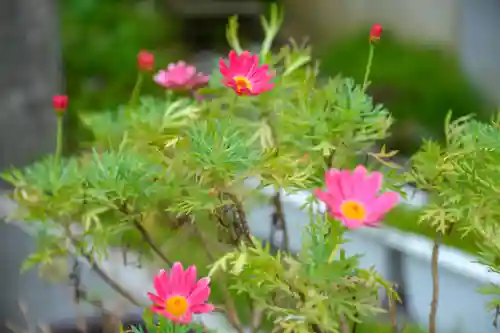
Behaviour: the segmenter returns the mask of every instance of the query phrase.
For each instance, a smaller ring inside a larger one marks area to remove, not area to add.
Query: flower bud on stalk
[[[57,96],[53,96],[53,102],[52,100],[54,110],[58,113],[62,113],[65,111],[66,111],[68,104],[68,96],[64,95],[55,95]]]
[[[147,51],[142,50],[144,51],[140,51],[137,57],[138,69],[143,72],[149,72],[153,70],[154,68],[155,59],[153,54]]]
[[[381,24],[374,24],[371,29],[370,32],[370,41],[372,42],[380,40],[380,38],[383,32],[383,29]]]

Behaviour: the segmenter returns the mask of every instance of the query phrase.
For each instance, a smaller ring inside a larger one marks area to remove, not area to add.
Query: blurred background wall
[[[0,7],[0,169],[29,164],[55,148],[55,118],[52,112],[51,95],[61,93],[62,81],[61,52],[58,25],[58,16],[55,0],[3,0]],[[53,311],[59,302],[57,288],[39,279],[35,271],[20,277],[20,265],[33,248],[33,240],[16,227],[0,222],[0,331],[5,332],[5,321],[22,323],[22,318],[17,301],[30,299],[32,304],[38,304],[32,311],[36,315]],[[2,195],[0,199],[0,218],[4,217],[8,206]]]
[[[454,54],[461,60],[462,67],[478,87],[495,103],[500,103],[500,66],[498,59],[500,48],[500,39],[498,35],[500,28],[500,2],[493,0],[470,1],[464,0],[423,0],[419,1],[407,0],[312,0],[307,2],[298,0],[284,0],[287,7],[287,32],[295,36],[310,35],[318,47],[336,38],[356,33],[374,23],[380,23],[398,38],[427,46],[436,46]]]
[[[379,0],[375,1],[365,0],[313,0],[308,2],[295,0],[285,0],[286,5],[290,8],[287,12],[290,24],[300,26],[295,32],[299,34],[306,32],[310,33],[316,42],[322,43],[336,37],[358,31],[376,22],[383,24],[386,29],[393,31],[398,37],[424,43],[437,43],[446,47],[456,47],[459,36],[457,29],[460,7],[457,1],[451,0],[434,1],[430,0],[415,1],[409,0]]]

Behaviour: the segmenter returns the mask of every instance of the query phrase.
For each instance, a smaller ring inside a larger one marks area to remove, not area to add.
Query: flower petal
[[[343,201],[345,199],[340,182],[340,178],[342,177],[342,173],[339,170],[335,169],[331,169],[326,172],[325,177],[325,182],[329,196],[331,197],[331,200],[339,203]]]
[[[230,76],[230,70],[226,64],[223,58],[219,58],[219,69],[221,74],[226,77],[229,76]]]
[[[340,174],[338,180],[340,193],[343,198],[345,199],[349,199],[353,197],[353,187],[352,176],[349,170],[342,170],[344,171],[340,171]]]
[[[206,302],[210,294],[210,286],[209,288],[210,279],[208,278],[201,278],[197,283],[191,294],[189,295],[188,300],[190,304],[201,304]]]
[[[240,63],[239,58],[236,52],[237,51],[231,50],[229,54],[229,67],[232,71],[235,68],[240,66]]]
[[[156,295],[152,293],[148,292],[147,295],[150,300],[156,305],[163,305],[165,303],[165,299],[162,297]]]
[[[192,312],[188,309],[186,313],[181,317],[177,319],[178,322],[184,324],[188,324],[192,322]]]
[[[330,188],[339,186],[339,185],[338,181],[341,173],[340,172],[338,169],[330,168],[332,169],[327,170],[325,174],[325,184],[327,188]]]
[[[368,176],[367,176],[364,182],[364,188],[366,192],[366,196],[369,197],[373,197],[374,200],[376,196],[380,190],[382,186],[383,180],[383,174],[380,172],[373,172]]]
[[[367,174],[367,172],[366,168],[362,165],[358,165],[353,171],[352,173],[351,180],[354,184],[360,184],[364,183],[365,178]]]
[[[162,70],[155,74],[153,78],[154,82],[158,84],[159,85],[164,86],[166,81],[167,81],[167,76],[166,71]]]
[[[175,293],[179,292],[179,287],[183,288],[182,287],[183,282],[184,278],[184,272],[182,264],[179,262],[175,262],[172,267],[170,271],[170,289],[171,293]]]
[[[165,310],[166,309],[160,310],[162,309],[156,309],[156,311],[152,309],[152,311],[157,313],[162,316],[169,319],[174,322],[179,323],[184,323],[181,318],[174,316],[170,313]]]
[[[162,306],[157,305],[153,305],[152,307],[151,305],[151,309],[153,312],[163,314],[161,313],[165,311],[165,308]]]
[[[367,221],[368,224],[372,224],[381,220],[387,212],[388,212],[398,203],[400,198],[399,193],[395,192],[385,192],[373,201],[370,207],[371,214],[368,216]]]
[[[170,291],[169,284],[169,279],[168,275],[166,271],[162,269],[163,270],[160,270],[159,274],[154,277],[154,281],[153,282],[155,291],[157,292],[158,296],[162,298],[166,298],[168,295]]]
[[[190,265],[185,272],[184,281],[187,291],[186,290],[186,295],[188,295],[193,291],[196,286],[197,272],[197,270],[195,265]]]
[[[357,229],[363,226],[363,221],[351,219],[348,219],[344,217],[343,216],[340,220],[341,223],[347,228],[351,230],[356,229]]]
[[[208,313],[214,311],[215,309],[215,308],[212,304],[204,303],[202,304],[196,304],[191,306],[191,311],[196,314]]]

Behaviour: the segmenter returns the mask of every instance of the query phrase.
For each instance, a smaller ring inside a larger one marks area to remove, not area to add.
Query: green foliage
[[[396,228],[402,231],[416,234],[424,236],[432,240],[436,235],[436,230],[431,225],[424,223],[418,223],[421,217],[424,213],[424,210],[420,209],[410,209],[406,207],[398,206],[388,213],[384,219],[384,225]],[[464,235],[454,232],[453,233],[444,235],[441,242],[445,245],[453,247],[469,253],[472,255],[479,253],[478,240],[479,239],[476,234],[471,233]]]
[[[429,225],[440,233],[446,235],[453,233],[475,240],[478,251],[479,261],[486,265],[494,272],[500,272],[500,235],[498,227],[498,221],[500,217],[500,211],[497,204],[500,191],[498,187],[500,167],[500,154],[498,138],[500,134],[500,127],[498,121],[494,120],[489,123],[482,123],[469,117],[463,117],[451,122],[449,114],[445,127],[446,144],[441,145],[435,142],[428,141],[413,158],[413,169],[411,173],[411,179],[415,181],[419,187],[431,191],[432,195],[432,204],[426,208],[420,218],[421,222]],[[484,292],[500,296],[499,288],[494,286],[490,288],[484,288]],[[498,299],[491,302],[493,308],[500,304]]]
[[[276,73],[275,88],[268,92],[251,98],[239,97],[230,89],[213,83],[199,93],[216,96],[200,102],[170,94],[145,98],[112,111],[81,115],[82,120],[93,132],[94,141],[88,143],[89,149],[69,158],[57,160],[53,155],[22,170],[12,170],[2,176],[15,187],[12,197],[19,203],[21,220],[47,231],[40,234],[40,249],[27,260],[29,265],[49,265],[54,258],[71,253],[87,259],[95,270],[111,246],[138,254],[141,263],[165,265],[176,259],[197,260],[195,249],[203,249],[212,268],[214,290],[222,296],[228,283],[240,294],[251,299],[255,306],[264,310],[275,329],[287,332],[339,332],[342,321],[350,326],[380,312],[380,289],[385,288],[390,297],[397,298],[392,289],[373,269],[360,269],[357,256],[347,257],[341,248],[344,243],[344,228],[315,211],[314,199],[309,201],[310,219],[301,253],[295,256],[284,251],[275,255],[249,235],[248,224],[243,205],[259,196],[260,187],[284,188],[287,192],[323,186],[320,176],[327,167],[349,168],[371,151],[377,142],[387,137],[393,119],[387,110],[373,101],[354,80],[340,76],[324,81],[318,80],[318,65],[311,62],[311,48],[293,42],[276,53],[270,53],[268,47],[282,19],[282,14],[276,8],[264,25],[267,34],[260,55]],[[461,224],[461,231],[478,233],[487,228],[497,216],[492,213],[496,187],[486,185],[494,180],[492,163],[497,158],[491,137],[493,128],[463,120],[446,123],[446,147],[429,141],[414,158],[413,172],[406,176],[436,194],[436,205],[428,208],[420,219],[440,232],[449,232],[451,225]],[[370,153],[375,160],[369,168],[392,167],[385,159],[394,155],[384,149],[380,154]],[[237,40],[237,25],[234,18],[227,31],[233,45]],[[245,182],[250,176],[260,180],[259,188],[249,188]],[[187,259],[179,252],[186,252],[194,258]],[[390,174],[393,180],[404,177]]]
[[[388,32],[383,37],[376,49],[370,76],[371,85],[369,91],[377,101],[387,106],[397,121],[393,134],[394,138],[390,145],[408,155],[415,151],[419,145],[421,136],[427,137],[431,136],[439,139],[443,138],[442,125],[447,111],[452,109],[454,116],[458,117],[473,113],[481,117],[485,115],[485,109],[478,94],[463,73],[457,61],[452,55],[430,47],[417,46],[400,41]],[[366,32],[362,34],[339,41],[321,51],[319,55],[321,59],[321,71],[327,75],[334,75],[339,73],[362,81],[368,51],[366,47]]]
[[[350,322],[360,322],[361,318],[383,311],[378,306],[378,298],[380,287],[386,288],[392,297],[396,297],[391,288],[373,269],[358,269],[358,257],[346,257],[340,247],[344,242],[344,228],[332,223],[321,216],[311,214],[311,220],[306,235],[306,242],[299,257],[286,253],[271,254],[268,246],[262,247],[255,238],[252,247],[241,246],[239,251],[227,254],[213,265],[211,275],[221,271],[226,272],[236,277],[232,287],[240,293],[247,293],[265,313],[270,318],[286,332],[310,332],[314,325],[323,332],[341,332],[340,322],[342,317]]]
[[[115,107],[127,99],[136,78],[136,56],[139,50],[144,49],[158,50],[158,63],[164,65],[173,57],[162,51],[161,47],[171,44],[177,29],[175,20],[170,17],[164,17],[158,4],[153,1],[148,2],[133,0],[120,1],[112,0],[97,1],[93,0],[69,0],[61,2],[63,53],[69,94],[72,98],[71,104],[76,110],[91,111],[98,111],[104,108]]]

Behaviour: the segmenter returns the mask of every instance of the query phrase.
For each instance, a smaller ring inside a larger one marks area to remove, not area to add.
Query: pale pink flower
[[[154,81],[158,84],[168,89],[179,91],[195,90],[207,85],[210,78],[208,75],[198,72],[194,66],[188,65],[183,61],[169,64],[167,70],[160,70],[154,77]]]
[[[210,304],[206,303],[210,294],[210,280],[207,276],[197,281],[197,271],[195,266],[190,266],[184,271],[182,264],[178,262],[173,264],[170,273],[162,269],[154,279],[154,287],[157,294],[148,293],[148,296],[153,303],[151,310],[175,322],[186,324],[192,322],[192,314],[208,313],[214,310],[214,306]]]
[[[399,194],[396,192],[386,192],[379,195],[383,180],[383,175],[379,172],[373,172],[369,174],[364,166],[358,165],[353,171],[332,169],[328,170],[325,175],[326,191],[318,189],[314,192],[317,198],[325,203],[331,216],[341,221],[348,229],[355,229],[364,226],[377,226],[380,221],[399,201]]]
[[[248,51],[243,51],[239,56],[233,49],[229,54],[229,59],[228,66],[222,58],[219,59],[219,69],[224,78],[223,77],[222,83],[226,86],[233,89],[238,95],[258,95],[271,89],[275,86],[270,81],[274,75],[269,73],[269,66],[266,64],[259,66],[259,59],[257,55],[253,55]]]

